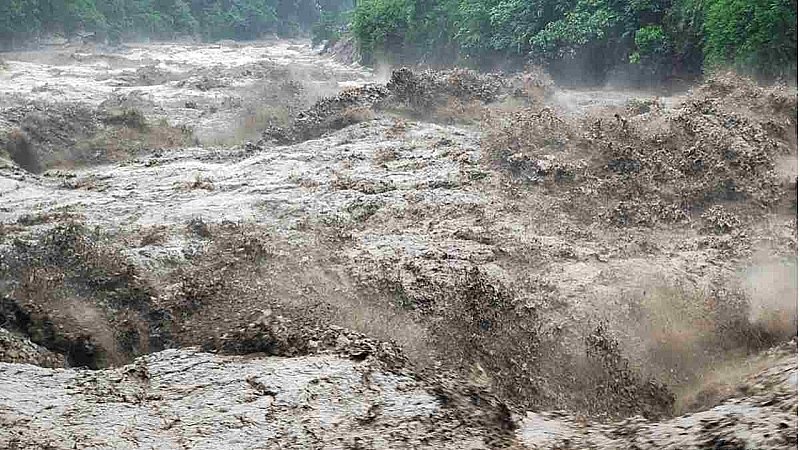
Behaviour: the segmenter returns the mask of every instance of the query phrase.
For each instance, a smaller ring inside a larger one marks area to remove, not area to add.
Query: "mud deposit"
[[[386,77],[315,54],[305,42],[134,45],[115,49],[70,47],[4,55],[0,75],[0,448],[675,448],[797,448],[797,90],[783,86],[764,86],[723,73],[682,92],[559,89],[541,69],[513,75],[397,70]]]

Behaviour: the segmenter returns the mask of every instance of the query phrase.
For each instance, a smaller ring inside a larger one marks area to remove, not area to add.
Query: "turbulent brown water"
[[[796,448],[797,92],[784,86],[760,86],[733,75],[718,75],[684,92],[559,89],[542,70],[512,75],[400,70],[387,77],[315,53],[306,42],[131,45],[116,49],[67,47],[2,55],[0,90],[0,448]]]

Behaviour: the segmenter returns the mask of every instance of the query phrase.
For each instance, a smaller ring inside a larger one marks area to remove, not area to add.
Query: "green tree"
[[[412,0],[360,0],[354,14],[352,25],[352,31],[358,42],[364,62],[371,63],[375,61],[377,54],[396,53],[402,53],[406,34],[410,30],[409,22],[413,5]]]
[[[38,32],[41,28],[40,15],[38,1],[34,0],[5,0],[0,3],[0,40],[0,44],[4,43],[8,46],[13,48],[15,44],[15,40]]]
[[[93,0],[39,0],[39,19],[43,28],[49,31],[58,31],[70,33],[80,30],[91,31],[105,28],[105,18],[97,9]]]
[[[705,0],[675,0],[666,15],[664,21],[664,29],[670,43],[672,52],[673,70],[678,73],[697,75],[701,73],[704,59],[703,49],[704,39]]]
[[[741,70],[771,76],[787,74],[796,76],[797,68],[797,0],[708,0],[707,12],[705,20],[705,61],[709,67],[731,65]]]

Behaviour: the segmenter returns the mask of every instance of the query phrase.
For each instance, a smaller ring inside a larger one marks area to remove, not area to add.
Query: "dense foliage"
[[[325,12],[335,12],[352,7],[352,0],[0,0],[0,46],[12,46],[16,43],[44,34],[54,33],[73,34],[78,32],[93,33],[114,40],[145,36],[166,39],[184,35],[198,35],[207,39],[252,39],[268,33],[292,35],[304,29],[309,29]]]
[[[352,30],[367,63],[383,58],[448,64],[459,58],[484,66],[503,64],[521,64],[532,61],[549,64],[555,73],[570,71],[595,80],[604,78],[615,71],[645,79],[698,73],[703,66],[731,65],[765,75],[795,74],[797,66],[797,0],[361,0],[353,16]]]
[[[732,63],[740,69],[758,68],[760,72],[771,75],[778,75],[788,67],[797,67],[797,0],[708,0],[708,11],[705,24],[706,42],[706,61],[710,64],[723,64]]]

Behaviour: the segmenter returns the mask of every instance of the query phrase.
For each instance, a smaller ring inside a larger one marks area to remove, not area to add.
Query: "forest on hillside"
[[[0,0],[0,43],[8,47],[16,43],[25,42],[44,34],[56,34],[95,33],[111,42],[144,38],[170,39],[183,36],[195,36],[206,40],[229,39],[255,39],[271,33],[286,36],[294,36],[310,29],[320,18],[322,13],[335,14],[353,7],[352,0]]]
[[[316,42],[332,43],[349,35],[361,53],[362,63],[418,63],[439,66],[457,64],[486,69],[514,69],[529,63],[545,65],[556,77],[598,81],[617,76],[653,80],[695,76],[715,67],[733,67],[740,71],[768,78],[797,76],[797,0],[357,0],[93,0],[3,0],[0,4],[0,41],[6,48],[44,34],[94,32],[111,42],[144,37],[169,39],[187,35],[203,39],[253,39],[270,33],[288,37],[311,32]]]
[[[352,18],[352,29],[366,61],[385,59],[392,61],[465,61],[477,66],[494,68],[530,62],[548,65],[554,74],[569,75],[572,70],[590,79],[603,78],[616,69],[648,78],[699,74],[704,68],[731,66],[748,73],[770,77],[795,75],[797,66],[797,0],[361,0]]]

